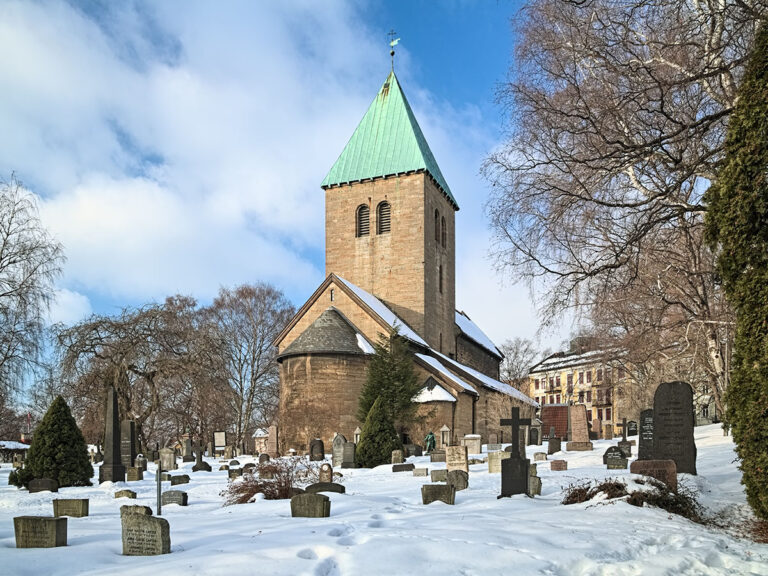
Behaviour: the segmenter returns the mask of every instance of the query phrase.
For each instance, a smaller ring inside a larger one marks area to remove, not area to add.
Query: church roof
[[[279,355],[279,360],[289,356],[326,353],[360,355],[373,352],[373,347],[336,308],[331,307],[326,310]]]
[[[455,323],[463,335],[472,340],[492,354],[500,359],[504,359],[504,355],[487,335],[467,316],[465,312],[457,310],[455,314]]]
[[[444,178],[395,75],[392,70],[383,85],[339,157],[322,183],[323,188],[376,178],[421,171],[429,174],[456,210],[460,209]]]

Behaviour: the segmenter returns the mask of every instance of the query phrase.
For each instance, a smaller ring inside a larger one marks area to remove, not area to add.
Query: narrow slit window
[[[447,234],[447,230],[446,221],[444,217],[442,217],[441,222],[441,241],[442,247],[446,247]]]
[[[366,205],[360,205],[357,210],[356,215],[356,237],[368,236],[370,232],[370,208]]]
[[[440,230],[439,226],[440,222],[440,217],[439,212],[436,208],[434,216],[435,232],[435,240],[438,244],[440,240]]]
[[[439,267],[439,291],[442,295],[443,291],[443,268],[441,264]]]
[[[389,233],[391,229],[391,205],[385,201],[379,204],[377,208],[377,234]]]

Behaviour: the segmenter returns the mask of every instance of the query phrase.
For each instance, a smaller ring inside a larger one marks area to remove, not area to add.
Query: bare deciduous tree
[[[725,125],[736,101],[736,90],[757,24],[766,14],[765,5],[757,0],[683,2],[656,0],[563,2],[559,0],[533,0],[522,13],[514,74],[499,95],[511,118],[507,143],[488,158],[484,170],[495,189],[487,210],[496,234],[495,250],[500,267],[547,290],[541,306],[545,323],[552,323],[566,307],[578,307],[587,315],[604,307],[616,313],[615,322],[631,314],[642,316],[649,304],[678,343],[696,334],[711,376],[712,390],[719,402],[724,383],[725,326],[729,319],[723,296],[713,274],[713,257],[702,244],[703,196],[722,153]],[[608,312],[598,312],[604,322]],[[624,325],[641,323],[637,318]]]
[[[512,339],[508,339],[500,346],[500,350],[505,356],[501,363],[500,370],[501,380],[513,386],[519,390],[527,391],[522,387],[527,381],[527,377],[530,369],[540,356],[539,352],[531,340],[518,337]]]
[[[35,364],[44,328],[44,315],[54,294],[53,281],[59,276],[64,259],[62,246],[54,240],[41,224],[35,199],[14,177],[8,182],[0,182],[0,388],[7,393],[18,390],[24,371]]]

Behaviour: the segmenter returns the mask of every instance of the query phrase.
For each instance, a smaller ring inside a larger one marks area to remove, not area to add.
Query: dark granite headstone
[[[235,479],[243,476],[243,470],[240,468],[229,468],[228,471],[228,478],[231,479]],[[263,474],[259,477],[264,478]]]
[[[638,460],[651,460],[654,458],[653,453],[653,435],[654,430],[653,421],[654,416],[653,409],[645,409],[640,414],[639,444],[638,451]]]
[[[60,517],[19,516],[14,518],[15,539],[17,548],[45,548],[67,546],[67,517]]]
[[[292,497],[290,502],[291,508],[291,513],[292,517],[322,518],[330,516],[330,511],[331,503],[329,498],[323,494],[315,493],[304,493]]]
[[[539,429],[534,427],[533,426],[530,430],[529,435],[529,445],[538,445],[540,444],[539,439]]]
[[[73,517],[87,517],[89,514],[89,499],[53,499],[53,511],[54,517],[68,516]]]
[[[121,422],[120,429],[120,450],[121,462],[124,468],[134,467],[134,462],[136,455],[135,447],[136,443],[135,422],[132,420],[126,420]]]
[[[501,479],[501,493],[499,497],[508,497],[517,494],[526,494],[528,490],[528,482],[530,463],[529,459],[514,458],[514,451],[513,456],[509,458],[502,460],[501,465],[502,472]]]
[[[355,457],[356,444],[353,442],[345,442],[343,449],[341,468],[356,468]]]
[[[189,475],[184,474],[182,475],[171,476],[170,482],[172,486],[189,483],[190,479]]]
[[[324,460],[325,456],[324,444],[322,440],[318,438],[311,440],[309,449],[310,455],[310,461],[320,461]]]
[[[548,450],[547,454],[552,455],[562,450],[561,439],[554,437],[550,437],[548,440]]]
[[[624,454],[619,447],[615,446],[610,446],[603,455],[603,464],[607,466],[608,458],[625,458]]]
[[[54,492],[58,492],[58,481],[48,478],[37,478],[30,481],[28,487],[29,493],[34,493],[46,491]]]
[[[630,421],[628,424],[627,433],[628,436],[634,436],[638,435],[638,422],[634,421]]]
[[[422,446],[414,444],[404,444],[405,457],[416,456],[423,456],[423,450]]]
[[[405,472],[414,470],[415,466],[413,463],[403,463],[399,464],[392,464],[392,472]]]
[[[163,507],[170,504],[177,504],[181,506],[188,506],[188,495],[186,492],[177,490],[170,490],[162,493],[161,502]]]
[[[462,470],[449,470],[447,473],[447,484],[455,487],[456,491],[464,490],[468,488],[468,473]]]
[[[607,469],[611,470],[616,469],[627,469],[628,463],[627,457],[626,459],[623,453],[619,450],[618,454],[614,452],[608,453],[603,457],[606,463]]]
[[[676,465],[677,473],[685,473],[696,474],[696,459],[697,453],[694,437],[693,393],[690,385],[684,382],[668,382],[660,384],[654,395],[654,421],[653,454],[655,459],[662,460],[673,460]]]
[[[337,467],[341,466],[343,459],[343,454],[344,446],[347,441],[345,437],[341,434],[337,434],[333,439],[332,444],[332,466]]]
[[[343,494],[345,493],[345,486],[337,483],[331,482],[318,482],[310,485],[305,488],[305,492],[309,493],[328,492],[333,492]]]
[[[136,556],[145,556],[165,554],[170,553],[170,528],[167,520],[149,515],[132,513],[132,514],[121,515],[123,555]]]
[[[105,416],[104,459],[103,463],[99,469],[99,483],[108,481],[115,482],[125,482],[126,471],[121,458],[121,439],[118,406],[116,392],[112,385],[107,390],[107,398]]]
[[[618,441],[617,446],[622,453],[625,458],[628,458],[632,456],[632,443],[629,441]]]
[[[424,484],[421,488],[423,505],[426,505],[436,501],[440,501],[450,505],[455,505],[455,496],[456,490],[455,486],[448,484]]]

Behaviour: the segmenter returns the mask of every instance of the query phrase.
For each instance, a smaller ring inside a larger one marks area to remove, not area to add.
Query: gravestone
[[[67,546],[67,517],[60,517],[20,516],[14,518],[15,543],[17,548],[45,548]]]
[[[628,424],[628,428],[627,435],[630,436],[637,436],[638,434],[638,423],[635,421],[630,421]]]
[[[309,451],[310,453],[310,461],[323,461],[325,457],[325,453],[324,444],[322,440],[318,438],[314,438],[310,443]]]
[[[347,441],[345,437],[341,434],[337,434],[333,439],[332,444],[332,467],[340,467],[343,460],[343,454],[344,446]]]
[[[293,517],[319,518],[330,517],[331,500],[326,495],[315,493],[303,493],[292,497],[290,501],[291,515]]]
[[[455,505],[455,495],[456,491],[455,486],[448,484],[425,484],[421,486],[422,500],[423,504],[426,505],[436,501],[440,501],[450,505]]]
[[[238,468],[229,468],[228,471],[228,477],[230,480],[242,477],[243,473],[242,469]],[[264,478],[264,475],[260,475],[261,478]],[[173,486],[173,481],[172,484]]]
[[[537,464],[531,464],[529,468],[528,488],[527,495],[532,498],[537,495],[541,495],[542,487],[542,483],[541,479],[537,476]]]
[[[196,462],[192,469],[193,472],[203,471],[210,472],[212,469],[208,463],[203,460],[202,446],[198,443],[197,448],[195,454],[196,458]]]
[[[186,484],[190,482],[190,478],[189,475],[184,474],[180,475],[172,476],[170,480],[171,486]]]
[[[30,481],[28,488],[30,494],[40,492],[47,491],[54,492],[58,492],[58,481],[48,478],[37,478]]]
[[[122,505],[120,508],[121,519],[124,516],[134,514],[146,515],[151,516],[152,514],[152,510],[149,506],[137,505]]]
[[[132,420],[123,420],[120,425],[120,448],[121,462],[124,468],[133,467],[136,455],[135,446],[136,442],[135,429],[135,422]]]
[[[494,452],[488,454],[488,473],[501,473],[501,466],[502,460],[510,457],[512,453],[504,451]]]
[[[561,438],[556,438],[551,435],[547,441],[547,455],[551,456],[551,455],[561,451],[563,448],[563,444]]]
[[[166,472],[161,472],[160,476],[161,482],[170,482],[171,478],[172,477],[170,473]]]
[[[616,426],[622,429],[622,440],[618,442],[618,447],[623,453],[625,458],[631,457],[632,451],[632,444],[627,441],[627,434],[628,428],[627,419],[623,418],[621,423]]]
[[[126,472],[121,457],[121,439],[117,397],[114,387],[110,386],[107,390],[107,399],[105,413],[104,460],[99,469],[99,483],[108,481],[115,482],[124,482]]]
[[[513,406],[510,419],[502,419],[499,423],[503,426],[511,426],[511,432],[512,444],[509,458],[502,460],[501,465],[501,493],[498,498],[511,496],[517,494],[524,494],[528,492],[528,482],[530,463],[529,459],[520,457],[520,435],[519,430],[521,425],[530,425],[531,419],[519,419],[519,408]]]
[[[455,487],[455,491],[460,491],[468,488],[468,473],[462,470],[457,469],[453,470],[447,470],[447,484]]]
[[[356,444],[353,442],[345,442],[343,448],[341,468],[348,468],[353,469],[357,467],[355,460],[355,456]]]
[[[604,439],[608,440],[612,440],[614,436],[613,431],[613,425],[609,423],[608,424],[604,424],[603,429],[603,435]]]
[[[694,439],[693,393],[690,385],[684,382],[667,382],[659,385],[654,396],[653,445],[653,455],[656,460],[674,460],[676,467],[677,473],[685,473],[696,474],[696,461],[697,451]]]
[[[464,436],[462,443],[466,446],[468,454],[480,454],[482,451],[482,440],[481,435],[477,434],[468,434]]]
[[[404,444],[404,453],[405,457],[416,456],[423,456],[423,449],[420,445],[412,444]]]
[[[567,470],[567,461],[558,459],[556,460],[552,460],[550,464],[550,471],[563,471]]]
[[[625,458],[624,454],[619,447],[615,446],[610,446],[603,455],[603,464],[607,466],[608,458]]]
[[[412,463],[403,463],[399,464],[392,464],[392,473],[412,471],[415,469],[415,465]]]
[[[393,450],[391,454],[391,464],[402,464],[403,462],[403,451],[401,450]]]
[[[279,457],[278,445],[278,426],[273,425],[268,428],[267,452],[272,458]]]
[[[423,468],[414,468],[413,472],[413,476],[416,477],[427,477],[429,472],[428,468],[421,467]]]
[[[518,454],[520,458],[526,458],[526,437],[525,430],[521,428],[519,431],[519,441],[517,445],[518,447]],[[514,449],[512,444],[503,449],[507,452],[510,452]]]
[[[263,453],[259,455],[258,463],[260,464],[264,464],[269,463],[271,459],[268,453]]]
[[[73,517],[87,517],[89,514],[89,499],[53,499],[53,513],[54,517],[68,516]]]
[[[601,420],[594,419],[592,422],[592,432],[591,437],[594,437],[595,440],[603,439],[603,425]]]
[[[237,460],[232,460],[229,462],[229,466],[232,467],[238,467],[240,466],[240,462]]]
[[[638,460],[650,460],[654,459],[653,452],[653,436],[654,428],[653,423],[654,413],[653,409],[648,409],[641,411],[640,416],[639,442],[638,451]]]
[[[447,482],[447,475],[448,471],[445,469],[438,469],[430,471],[430,478],[432,482]]]
[[[345,486],[337,483],[331,482],[318,482],[310,485],[305,488],[305,493],[331,492],[343,494],[345,493]]]
[[[180,506],[188,506],[188,495],[186,492],[178,490],[169,490],[162,493],[161,503],[163,507],[164,506],[172,504],[176,504]]]
[[[225,459],[228,460],[232,459],[233,455],[234,455],[234,451],[233,447],[228,445],[229,446],[225,446],[224,450],[224,454],[223,454]]]
[[[159,450],[160,463],[162,470],[168,471],[169,470],[176,470],[177,468],[175,451],[170,448],[163,448]]]
[[[604,456],[604,460],[608,470],[620,469],[624,470],[627,469],[628,461],[623,452],[619,449],[616,451],[611,451],[612,446],[606,452]]]
[[[468,473],[468,469],[467,446],[448,446],[445,448],[446,454],[446,466],[447,470],[462,470]]]
[[[222,465],[219,467],[219,471],[229,470],[229,466],[227,465]]]
[[[147,466],[148,462],[146,458],[145,458],[143,454],[138,454],[135,460],[135,466],[145,472],[147,471]]]
[[[593,449],[592,443],[590,442],[588,428],[586,413],[586,406],[578,404],[569,407],[570,440],[566,445],[566,451],[589,451]]]
[[[536,427],[531,427],[529,435],[529,439],[530,445],[541,445],[540,436],[540,429]]]
[[[182,462],[192,462],[195,460],[192,445],[191,438],[184,438],[182,445]]]
[[[137,495],[135,491],[124,489],[124,490],[115,491],[114,498],[123,498],[136,499]]]
[[[630,472],[633,474],[639,474],[654,478],[666,484],[673,492],[677,492],[677,470],[674,460],[647,460],[639,461],[632,462],[630,466]]]
[[[534,454],[534,461],[546,461],[547,459],[547,454],[544,452],[537,452],[535,453]]]
[[[502,445],[498,443],[488,443],[486,449],[488,453],[489,453],[502,450]]]
[[[127,482],[139,481],[143,481],[143,469],[139,467],[128,467],[126,471],[127,475]]]
[[[437,463],[446,462],[446,452],[443,448],[439,450],[435,450],[430,453],[430,463]]]
[[[122,554],[129,556],[150,556],[170,553],[170,528],[167,520],[149,515],[132,513],[132,514],[121,515],[122,533]]]
[[[264,466],[259,468],[259,478],[264,479],[274,479],[274,466]]]
[[[328,483],[333,481],[333,470],[331,464],[325,463],[321,465],[319,472],[319,483]]]

